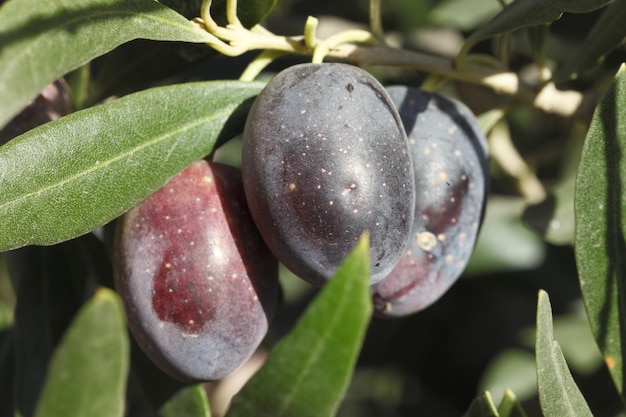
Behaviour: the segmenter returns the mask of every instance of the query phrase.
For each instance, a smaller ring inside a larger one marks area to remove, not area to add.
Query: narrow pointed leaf
[[[291,332],[273,349],[263,367],[233,400],[228,417],[291,417],[327,417],[334,416],[347,389],[372,312],[372,305],[369,284],[369,247],[367,238],[363,238],[340,267],[335,275],[312,303]]]
[[[582,44],[577,49],[577,53],[573,55],[565,67],[556,74],[554,78],[575,78],[580,72],[593,67],[601,62],[605,56],[626,42],[626,27],[623,23],[626,19],[626,2],[622,1],[614,1],[612,4],[608,5],[596,22]]]
[[[602,97],[593,117],[585,142],[578,171],[575,198],[575,254],[583,298],[592,331],[619,392],[624,396],[624,380],[623,359],[626,346],[626,256],[625,232],[626,228],[626,66],[622,65],[614,80]]]
[[[543,413],[545,417],[594,417],[575,382],[567,365],[559,344],[554,340],[553,331],[552,312],[548,294],[544,291],[540,291],[537,312],[536,359],[539,400]]]
[[[515,395],[512,391],[507,389],[504,394],[502,399],[498,407],[499,417],[528,417],[524,410],[519,401]]]
[[[211,417],[207,396],[206,392],[202,384],[197,384],[184,388],[179,391],[161,408],[160,413],[161,417]]]
[[[0,126],[4,125],[46,85],[70,71],[130,40],[140,38],[157,40],[201,43],[209,41],[209,35],[195,26],[180,14],[153,0],[12,0],[0,7],[0,96]]]
[[[15,406],[20,415],[24,417],[31,417],[34,413],[53,351],[76,313],[85,301],[82,295],[88,293],[88,286],[94,284],[88,278],[91,274],[86,253],[85,238],[96,238],[88,235],[84,238],[49,247],[32,246],[15,251],[9,252],[11,271],[19,281],[18,301],[15,312],[16,316],[15,334],[17,375],[14,382]]]
[[[487,391],[481,394],[474,399],[470,405],[468,409],[463,415],[463,417],[499,417],[498,411],[493,401],[490,393]]]
[[[504,33],[527,27],[532,26],[550,23],[560,18],[564,12],[579,13],[584,13],[592,11],[602,7],[611,2],[613,0],[579,0],[575,1],[567,0],[515,0],[509,4],[499,13],[487,23],[469,36],[467,42],[472,44],[495,36]]]
[[[125,408],[125,392],[129,361],[129,342],[121,302],[113,291],[101,288],[95,295],[78,313],[53,356],[36,414],[37,417],[123,417]]]
[[[246,118],[248,100],[260,92],[263,84],[228,81],[183,84],[152,89],[130,95],[107,104],[81,111],[32,130],[0,147],[0,224],[0,251],[32,244],[50,245],[81,235],[102,225],[131,208],[192,162],[210,154],[219,135],[233,134]]]

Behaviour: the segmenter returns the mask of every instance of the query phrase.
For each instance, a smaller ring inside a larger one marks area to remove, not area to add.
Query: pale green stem
[[[241,75],[239,79],[241,81],[253,81],[268,65],[281,56],[285,55],[286,53],[282,51],[270,50],[266,50],[261,53],[252,61],[249,64]]]
[[[316,47],[317,41],[316,35],[317,31],[318,23],[318,19],[310,15],[305,22],[304,31],[304,42],[306,47],[312,50]]]
[[[238,27],[243,27],[243,26],[238,17],[237,12],[237,0],[227,0],[226,5],[226,13],[227,21],[230,25]]]

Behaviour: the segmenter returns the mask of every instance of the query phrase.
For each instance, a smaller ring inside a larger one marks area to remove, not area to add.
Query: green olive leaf
[[[128,41],[138,38],[166,41],[202,43],[210,40],[210,35],[173,10],[153,0],[74,0],[70,2],[59,0],[11,0],[0,7],[0,91],[0,126],[4,125],[49,83],[78,67]]]
[[[40,400],[37,407],[36,417],[123,417],[125,408],[125,396],[129,365],[129,340],[121,300],[112,290],[102,288],[97,291],[94,296],[78,313],[53,355]]]
[[[32,246],[8,252],[11,273],[18,282],[18,300],[15,312],[15,327],[16,373],[13,387],[17,412],[24,417],[33,416],[53,351],[73,318],[85,301],[84,297],[95,284],[95,258],[101,256],[104,248],[101,242],[91,234],[50,247]]]
[[[180,390],[161,407],[160,414],[163,417],[211,417],[206,391],[202,384],[196,384],[184,388]]]
[[[215,81],[176,85],[151,89],[129,95],[106,104],[74,113],[30,131],[0,147],[0,225],[0,251],[33,244],[50,245],[84,234],[110,221],[134,206],[191,163],[208,155],[218,140],[232,137],[241,130],[250,101],[261,89],[264,84],[233,81]]]
[[[527,415],[519,401],[515,395],[511,390],[507,389],[505,391],[501,401],[498,407],[498,412],[500,417],[527,417]]]
[[[622,1],[615,1],[606,7],[583,42],[562,69],[555,74],[556,79],[575,78],[580,72],[591,68],[600,63],[604,58],[608,54],[626,42],[626,27],[623,23],[626,18],[626,2]]]
[[[500,417],[497,409],[495,405],[491,396],[490,392],[486,391],[481,394],[474,399],[467,410],[462,417]]]
[[[310,305],[295,327],[271,352],[265,364],[233,400],[227,417],[285,417],[289,416],[308,417],[327,417],[334,416],[347,389],[373,310],[369,283],[369,245],[367,237],[363,237],[356,247],[342,263],[334,276]]]
[[[539,399],[544,417],[592,417],[593,415],[582,394],[576,384],[567,365],[559,344],[554,338],[552,316],[552,312],[548,294],[543,290],[539,292],[537,314],[536,357],[537,375]]]
[[[595,111],[584,145],[577,177],[575,196],[575,254],[583,298],[592,331],[617,388],[625,399],[623,361],[626,342],[626,256],[625,230],[626,225],[626,66],[622,65],[615,78],[602,97]]]
[[[613,0],[579,0],[575,1],[567,0],[514,0],[505,7],[495,16],[488,22],[470,35],[466,41],[466,45],[472,45],[480,41],[493,37],[497,35],[527,27],[550,23],[559,19],[564,12],[579,13],[586,13],[602,7],[611,2]]]

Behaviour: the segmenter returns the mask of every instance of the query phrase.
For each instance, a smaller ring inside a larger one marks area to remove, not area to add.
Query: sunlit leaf
[[[106,289],[100,289],[91,300],[78,313],[53,356],[36,414],[37,417],[123,417],[125,408],[126,380],[128,376],[129,356],[129,341],[121,301],[113,291]]]
[[[294,328],[271,352],[265,364],[233,400],[228,417],[292,417],[327,417],[334,416],[348,386],[372,312],[371,294],[368,283],[370,271],[369,266],[369,246],[367,238],[363,238],[339,268],[336,274],[311,304]]]
[[[626,287],[626,256],[625,232],[626,212],[626,86],[626,65],[622,67],[605,93],[596,110],[587,136],[577,177],[575,200],[576,231],[575,238],[575,252],[583,298],[592,331],[619,392],[624,396],[623,380],[624,376],[623,365],[624,349],[626,345]]]
[[[46,85],[70,71],[130,40],[140,38],[157,40],[201,43],[210,40],[209,35],[195,26],[182,16],[171,9],[153,0],[12,0],[3,5],[0,9],[0,83],[0,126],[4,125]]]
[[[0,231],[0,251],[31,244],[53,244],[81,235],[102,225],[131,208],[192,162],[209,154],[220,135],[230,137],[241,128],[247,112],[246,102],[260,91],[262,84],[231,81],[193,83],[157,88],[133,94],[103,105],[81,111],[32,130],[0,147]]]
[[[498,406],[499,417],[525,417],[527,416],[523,408],[515,395],[512,391],[507,389],[504,394],[503,398]]]
[[[575,382],[567,365],[559,344],[554,339],[552,317],[552,312],[548,295],[545,291],[539,291],[537,315],[536,356],[538,389],[540,404],[545,417],[593,417],[591,411]]]

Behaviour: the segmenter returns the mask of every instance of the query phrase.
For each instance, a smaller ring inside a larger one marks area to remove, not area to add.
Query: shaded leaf
[[[478,25],[482,24],[495,15],[501,10],[502,6],[496,1],[472,0],[448,0],[438,2],[429,13],[429,17],[433,23],[448,26],[467,31],[475,29]]]
[[[470,405],[468,409],[463,415],[463,417],[499,417],[498,411],[493,401],[490,393],[487,391],[481,394],[474,399]]]
[[[592,120],[583,150],[577,178],[575,201],[576,232],[575,237],[575,253],[582,293],[590,325],[618,391],[624,396],[624,381],[623,360],[626,343],[626,287],[626,256],[625,232],[626,210],[626,116],[626,66],[623,65],[600,101]]]
[[[527,27],[549,23],[559,19],[564,12],[579,13],[586,13],[602,7],[611,2],[613,0],[579,0],[575,1],[567,0],[515,0],[509,4],[499,13],[483,26],[471,34],[467,40],[467,44],[474,44],[479,41],[493,37],[497,35]]]
[[[357,246],[345,260],[331,279],[312,303],[293,329],[271,352],[265,364],[233,400],[227,417],[282,417],[290,416],[307,417],[327,417],[334,416],[348,386],[372,312],[372,305],[369,284],[369,246],[367,238],[363,237]]]
[[[95,286],[92,269],[88,257],[92,240],[101,243],[93,236],[89,235],[82,238],[51,247],[29,247],[9,253],[11,270],[18,283],[18,302],[16,308],[15,340],[16,346],[16,367],[18,371],[14,382],[15,406],[21,416],[28,417],[33,415],[44,381],[52,353],[75,314],[82,305]],[[93,249],[101,252],[103,248],[99,245]]]
[[[101,106],[86,109],[32,130],[0,147],[0,228],[0,251],[31,244],[50,245],[81,235],[102,225],[131,208],[188,165],[210,153],[219,137],[229,137],[241,128],[247,112],[247,101],[260,91],[262,84],[231,81],[193,83],[152,89],[130,95]]]
[[[94,78],[88,104],[95,104],[108,97],[114,95],[118,96],[142,89],[154,82],[173,75],[203,61],[219,55],[216,51],[201,44],[155,42],[139,39],[120,46],[113,51],[99,58],[94,64],[99,66],[99,70]],[[276,0],[239,0],[237,3],[238,17],[245,27],[251,27],[260,22],[274,6]],[[199,16],[202,0],[163,0],[160,2],[175,10],[189,19]],[[218,22],[225,25],[225,0],[214,0],[211,9],[213,18]],[[232,78],[232,68],[228,68],[226,62],[222,61],[215,65],[220,73],[227,74],[227,78]],[[225,78],[220,76],[215,78]]]
[[[554,339],[553,333],[552,312],[548,295],[545,291],[539,291],[537,315],[536,357],[538,389],[540,404],[545,417],[578,417],[593,416],[585,400],[577,386],[566,363],[559,344]]]
[[[12,0],[3,5],[0,10],[0,82],[0,126],[4,125],[46,85],[70,71],[130,40],[140,38],[157,40],[201,43],[209,40],[208,34],[171,9],[153,0],[75,0],[68,4],[59,0]]]
[[[207,396],[206,392],[202,384],[196,384],[180,390],[161,408],[160,413],[161,417],[211,417]]]
[[[570,59],[561,70],[560,69],[554,77],[559,79],[570,78],[575,78],[579,73],[600,63],[604,58],[608,54],[626,42],[626,26],[623,24],[626,19],[626,2],[622,1],[615,1],[608,5],[596,22],[592,29],[583,42],[577,49],[577,53],[572,55]]]
[[[78,313],[53,356],[37,411],[36,416],[47,417],[85,417],[120,417],[124,415],[125,391],[129,360],[129,341],[121,301],[113,291],[101,288],[94,296]]]

